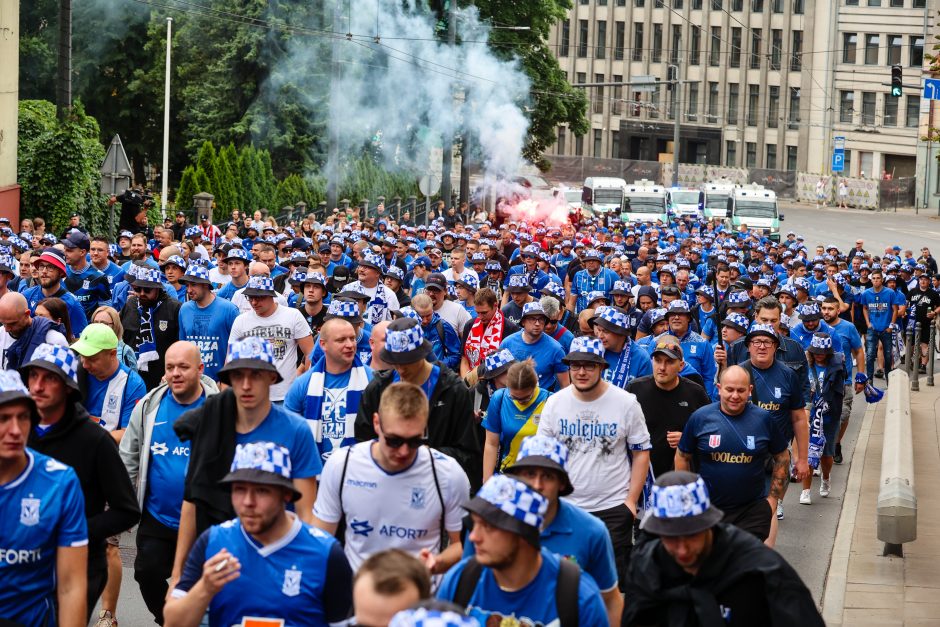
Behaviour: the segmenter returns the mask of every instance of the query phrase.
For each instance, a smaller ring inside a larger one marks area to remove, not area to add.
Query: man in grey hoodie
[[[173,429],[173,424],[185,411],[201,406],[207,397],[220,392],[215,382],[203,375],[204,368],[198,347],[192,342],[178,341],[168,349],[165,356],[166,373],[164,382],[146,395],[135,407],[120,447],[121,456],[136,490],[143,516],[137,534],[137,555],[134,566],[135,576],[146,604],[158,624],[163,624],[163,607],[174,560],[190,443],[181,443]]]

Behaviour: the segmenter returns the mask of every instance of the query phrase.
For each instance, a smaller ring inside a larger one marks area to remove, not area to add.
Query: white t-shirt
[[[454,301],[446,300],[437,311],[441,318],[451,324],[457,332],[459,337],[462,333],[465,325],[471,321],[471,316],[463,306]]]
[[[235,292],[232,297],[231,302],[237,306],[241,312],[245,313],[253,311],[247,297],[243,294],[244,287]],[[280,307],[289,307],[288,301],[284,295],[277,293],[275,300]]]
[[[554,437],[567,446],[569,452],[567,471],[574,488],[573,494],[564,498],[570,502],[590,512],[605,510],[624,503],[629,491],[631,471],[627,450],[651,450],[650,437],[642,410],[634,394],[609,384],[607,391],[598,400],[588,403],[575,399],[573,387],[568,387],[550,396],[544,405],[537,433]]]
[[[227,284],[231,282],[231,275],[227,274],[222,274],[218,268],[213,268],[209,270],[209,279],[213,284],[221,286]]]
[[[396,295],[391,289],[380,283],[374,287],[370,288],[364,286],[358,281],[349,284],[348,289],[353,289],[369,296],[371,299],[365,311],[364,316],[365,321],[372,325],[388,320],[392,320],[392,316],[391,311],[400,309],[400,305]]]
[[[8,368],[6,355],[8,350],[16,341],[5,328],[0,327],[0,368],[4,369]],[[69,345],[64,335],[58,331],[52,329],[48,329],[45,339],[45,343],[61,346],[68,347]]]
[[[463,279],[471,275],[476,278],[479,278],[476,272],[471,268],[465,267],[463,271],[459,275],[455,272],[454,268],[449,268],[443,272],[443,274],[448,282],[452,283],[458,278]]]
[[[370,441],[347,447],[348,452],[331,455],[325,464],[320,479],[320,485],[314,509],[315,516],[324,522],[337,523],[345,512],[345,554],[354,572],[372,554],[386,549],[397,548],[416,555],[426,547],[436,554],[440,548],[441,500],[444,504],[444,526],[447,532],[460,532],[465,513],[461,506],[469,499],[470,487],[466,474],[453,458],[425,447],[419,449],[415,462],[406,470],[393,474],[385,472],[372,457]],[[339,490],[343,467],[347,455],[351,455],[347,466],[341,504]],[[441,496],[439,497],[431,465],[432,456]]]
[[[276,367],[284,380],[270,388],[270,400],[275,401],[282,401],[296,376],[297,362],[297,341],[311,335],[311,328],[297,309],[279,305],[271,316],[261,318],[252,310],[236,316],[229,338],[229,343],[251,336],[269,340],[273,345]]]

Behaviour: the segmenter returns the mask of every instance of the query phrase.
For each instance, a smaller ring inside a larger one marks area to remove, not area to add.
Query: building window
[[[624,60],[625,35],[625,23],[621,21],[615,22],[615,37],[614,60]]]
[[[770,70],[779,70],[780,68],[782,51],[782,30],[778,29],[772,29],[771,55],[770,62]]]
[[[593,129],[593,154],[595,157],[602,158],[603,157],[602,148],[602,131],[599,129]]]
[[[622,111],[623,89],[622,85],[618,84],[612,87],[611,115],[621,115]],[[612,75],[612,83],[622,83],[623,79],[621,75]]]
[[[711,0],[711,6],[712,10],[721,11],[723,7],[723,0]]]
[[[772,0],[772,13],[778,14],[782,14],[784,12],[784,8],[785,0]]]
[[[804,0],[793,0],[793,11],[792,11],[794,15],[800,15],[804,14]]]
[[[582,72],[578,72],[576,75],[576,83],[579,84],[583,84],[587,82],[586,73]]]
[[[862,92],[862,100],[861,123],[864,126],[874,126],[875,122],[876,104],[876,96],[874,92]]]
[[[779,119],[779,96],[780,88],[777,86],[770,86],[768,90],[767,117],[767,124],[768,128],[777,128]]]
[[[751,43],[750,66],[751,69],[756,69],[760,68],[761,58],[761,41],[762,37],[760,29],[752,29]]]
[[[887,64],[889,65],[902,64],[902,35],[888,35],[887,38],[888,45],[887,56]]]
[[[604,60],[606,52],[606,21],[600,19],[596,24],[595,58]]]
[[[777,148],[776,144],[766,144],[766,154],[765,167],[768,169],[776,169],[777,165],[776,161],[777,155]]]
[[[742,29],[735,27],[731,29],[731,41],[729,61],[729,65],[732,67],[740,67],[742,36]]]
[[[764,0],[751,0],[751,13],[762,13],[764,8]]]
[[[588,41],[588,20],[579,20],[579,26],[578,57],[587,57]]]
[[[919,127],[919,121],[920,97],[916,96],[906,96],[906,127]]]
[[[673,25],[672,30],[672,48],[670,62],[674,65],[679,65],[681,58],[681,51],[682,29],[681,25]]]
[[[801,71],[802,67],[802,53],[803,31],[799,30],[794,30],[792,33],[791,56],[790,63],[790,71],[795,72]]]
[[[717,123],[719,92],[719,82],[710,82],[709,86],[708,105],[706,122],[714,124]]]
[[[651,52],[651,62],[658,63],[662,61],[663,35],[662,24],[655,23],[657,24],[653,24],[653,38]]]
[[[730,125],[736,125],[738,122],[739,84],[733,83],[728,84],[728,104],[727,123]]]
[[[899,98],[893,97],[887,94],[884,98],[884,111],[882,125],[886,127],[897,127],[898,118],[898,104]]]
[[[566,128],[562,126],[558,127],[557,151],[556,149],[557,154],[563,155],[565,153],[566,145]]]
[[[645,0],[634,0],[634,6],[637,7],[644,7],[645,5]]]
[[[904,0],[890,0],[890,7],[895,8],[903,8],[904,6]]]
[[[748,126],[756,126],[759,115],[758,105],[759,101],[759,85],[748,85],[748,100],[747,123]]]
[[[650,96],[650,106],[648,116],[651,119],[657,119],[660,115],[661,91],[660,87],[656,86]]]
[[[788,126],[791,130],[799,128],[801,119],[800,108],[800,102],[801,92],[799,87],[790,87],[790,94],[788,120],[789,120]]]
[[[633,61],[642,61],[642,56],[644,41],[644,32],[643,30],[644,26],[642,22],[635,22],[634,26],[633,49],[631,57]]]
[[[570,41],[570,22],[566,19],[562,24],[561,39],[559,49],[559,57],[567,57],[569,53]]]
[[[865,64],[870,65],[874,65],[878,64],[878,57],[880,42],[880,36],[876,34],[867,34],[865,37]]]
[[[737,142],[733,140],[726,140],[726,154],[725,165],[729,167],[737,167],[737,157],[736,152],[737,146]]]
[[[913,0],[912,7],[913,8],[926,8],[926,0]]]
[[[879,7],[883,4],[881,0],[867,0],[867,5],[870,7]]]
[[[634,117],[640,117],[641,113],[641,107],[642,93],[638,92],[633,92],[632,101],[628,104],[630,105],[631,115]]]
[[[701,10],[702,8],[702,0],[692,0],[691,6],[692,10]]]
[[[858,0],[845,0],[845,5],[848,6],[858,6],[859,2]]]
[[[599,114],[603,114],[604,108],[604,87],[600,86],[594,87],[593,113]],[[601,83],[605,82],[605,76],[602,74],[595,74],[594,79],[594,83]],[[600,156],[596,152],[594,156]]]
[[[608,3],[607,0],[597,0],[598,4],[598,6],[607,6]]]
[[[857,33],[843,33],[842,62],[848,64],[856,64]]]
[[[924,56],[924,40],[922,36],[915,36],[910,38],[910,44],[909,65],[913,67],[922,67]]]
[[[575,139],[575,156],[583,156],[583,136],[579,135]]]
[[[721,43],[721,27],[712,26],[711,29],[711,33],[709,57],[709,65],[714,67],[720,65]]]
[[[611,158],[620,159],[619,131],[611,131]]]
[[[689,61],[690,65],[700,65],[701,28],[696,25],[691,26],[691,31],[690,35],[691,43],[689,54]]]
[[[797,164],[798,146],[786,146],[787,153],[786,160],[786,169],[789,171],[795,171],[797,168]]]
[[[846,150],[844,154],[844,173],[849,176],[853,176],[852,163],[852,150]]]
[[[696,82],[689,84],[687,115],[687,120],[691,122],[697,121],[698,117],[697,113],[698,109],[699,89],[699,84]]]
[[[743,0],[732,0],[731,3],[732,9],[730,10],[737,12],[742,12],[743,10]]]
[[[750,168],[756,168],[757,154],[757,144],[753,142],[746,142],[746,162],[745,167]]]
[[[840,93],[840,122],[845,123],[852,123],[854,110],[854,91],[842,90]]]

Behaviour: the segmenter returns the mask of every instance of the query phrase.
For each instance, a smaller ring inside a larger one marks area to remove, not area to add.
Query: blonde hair
[[[123,336],[123,327],[120,320],[120,315],[114,307],[106,306],[101,306],[95,310],[89,320],[89,322],[93,322],[96,316],[100,313],[104,313],[110,318],[112,325],[112,329],[120,341]]]
[[[429,401],[422,388],[414,384],[406,382],[398,382],[390,385],[383,391],[380,400],[378,412],[381,415],[392,415],[407,421],[418,419],[423,421],[427,420],[429,413]]]

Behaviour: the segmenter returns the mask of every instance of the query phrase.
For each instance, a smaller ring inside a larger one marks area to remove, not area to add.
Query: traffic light
[[[902,72],[902,66],[898,64],[896,65],[892,65],[891,72],[891,91],[890,95],[893,97],[900,97],[902,94],[902,85],[903,81]]]
[[[669,65],[667,68],[667,91],[673,91],[675,82],[678,81],[678,66],[673,65]]]

